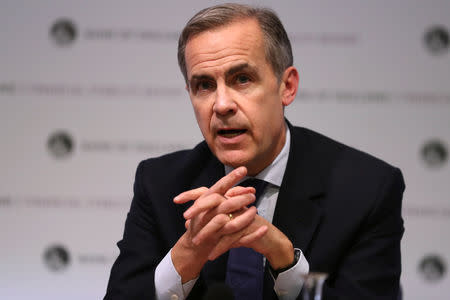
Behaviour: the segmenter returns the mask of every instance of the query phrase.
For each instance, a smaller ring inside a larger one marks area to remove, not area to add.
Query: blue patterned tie
[[[263,256],[259,253],[250,248],[241,247],[239,248],[230,249],[228,259],[226,277],[226,282],[233,291],[235,300],[263,300],[263,281],[264,277],[263,260]],[[254,178],[250,178],[241,183],[240,186],[253,186],[256,190],[255,196],[256,198],[255,203],[257,202],[268,183],[262,180]]]

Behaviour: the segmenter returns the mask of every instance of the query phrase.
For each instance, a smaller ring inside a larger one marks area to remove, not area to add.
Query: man
[[[403,232],[401,213],[401,199],[404,186],[400,171],[379,160],[306,129],[291,126],[284,118],[284,108],[295,99],[300,76],[293,64],[290,42],[280,20],[269,10],[234,4],[228,4],[208,8],[197,13],[184,28],[179,41],[178,59],[199,126],[205,140],[193,149],[174,153],[142,162],[137,169],[134,196],[125,226],[124,238],[118,244],[121,252],[112,269],[106,299],[201,299],[216,282],[227,282],[237,299],[297,299],[302,287],[302,276],[312,270],[326,272],[329,276],[324,288],[324,299],[397,299],[400,273],[400,242]],[[253,285],[235,286],[237,275],[233,271],[233,260],[242,258],[241,249],[250,257],[261,255],[261,274],[253,273],[248,277],[260,278],[264,286]],[[269,182],[261,195],[256,195],[255,188],[236,185],[249,176]]]

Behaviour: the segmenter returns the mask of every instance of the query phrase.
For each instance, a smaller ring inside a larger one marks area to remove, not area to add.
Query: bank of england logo
[[[50,36],[53,41],[59,46],[67,46],[72,44],[76,40],[78,33],[76,26],[71,20],[67,19],[60,19],[53,23],[50,29]]]
[[[56,272],[64,270],[68,267],[71,261],[70,255],[68,251],[64,246],[60,245],[51,245],[44,251],[43,258],[45,264],[49,270]]]
[[[448,158],[448,152],[447,147],[443,141],[437,140],[431,140],[425,143],[421,150],[422,159],[428,167],[432,168],[436,168],[441,167],[447,162]]]
[[[423,257],[419,264],[418,269],[420,274],[422,278],[429,282],[435,282],[441,280],[446,274],[446,264],[442,257],[438,255],[428,255]]]
[[[47,147],[49,152],[53,157],[58,159],[62,158],[66,158],[70,156],[73,152],[75,147],[73,138],[70,134],[64,131],[56,131],[49,136],[47,143]]]
[[[433,26],[426,31],[424,37],[424,42],[426,47],[432,55],[437,55],[442,54],[448,52],[449,48],[449,33],[446,27],[440,26]]]

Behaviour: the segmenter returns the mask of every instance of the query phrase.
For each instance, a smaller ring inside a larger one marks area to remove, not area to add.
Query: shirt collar
[[[254,177],[260,179],[279,187],[280,188],[287,164],[290,147],[290,131],[288,126],[286,123],[286,138],[285,143],[281,151],[278,155],[272,162],[272,163]],[[230,173],[233,169],[232,167],[225,165],[225,174]],[[247,175],[241,182],[248,178]]]

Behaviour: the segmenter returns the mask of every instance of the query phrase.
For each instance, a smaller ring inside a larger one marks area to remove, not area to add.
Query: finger
[[[189,232],[189,236],[192,238],[197,235],[198,232],[207,224],[209,220],[207,222],[204,217],[205,213],[203,212],[197,216],[191,219],[186,220],[185,224],[188,223],[186,224],[190,227],[187,228]]]
[[[212,194],[205,196],[201,197],[195,201],[195,203],[184,212],[183,215],[185,219],[190,219],[196,216],[202,212],[209,210],[217,206],[226,199],[221,195],[217,194]]]
[[[221,213],[226,214],[240,210],[245,207],[246,208],[247,206],[255,201],[254,188],[251,188],[246,191],[242,190],[240,192],[245,192],[244,194],[235,196],[227,199],[223,201],[215,208],[208,210],[210,211],[205,211],[205,215],[204,219],[207,223],[211,219],[216,215]]]
[[[206,224],[200,231],[197,235],[192,238],[192,243],[193,243],[198,246],[200,243],[212,237],[216,237],[217,239],[217,232],[229,221],[229,217],[223,214],[220,214],[211,219],[211,221]],[[198,237],[200,236],[201,238]]]
[[[238,232],[234,234],[225,236],[221,239],[217,245],[211,252],[208,257],[209,260],[213,260],[227,251],[232,248],[234,248],[249,245],[254,242],[263,237],[268,231],[268,227],[264,225],[256,230],[256,231],[242,237],[242,232]],[[243,238],[245,240],[245,244],[241,242]]]
[[[189,201],[198,199],[199,197],[208,191],[208,188],[204,187],[201,187],[187,191],[184,192],[176,196],[173,200],[175,203],[180,204],[185,203]]]
[[[256,208],[252,207],[254,208],[247,209],[242,213],[236,213],[231,221],[228,215],[221,214],[216,216],[197,233],[195,237],[196,242],[201,243],[207,239],[210,236],[211,232],[215,232],[215,234],[221,236],[225,234],[230,234],[241,230],[250,224],[255,219],[256,213]],[[220,228],[216,225],[218,224],[211,221],[218,216],[226,216],[225,223],[221,224]]]
[[[208,256],[208,260],[214,260],[221,255],[233,247],[233,245],[240,239],[241,234],[243,233],[240,232],[229,235],[223,236]]]
[[[207,191],[198,199],[195,202],[187,211],[183,214],[185,219],[193,218],[195,216],[199,213],[205,210],[210,209],[218,205],[223,199],[219,202],[217,197],[209,198],[208,196],[216,194],[220,195],[224,195],[229,189],[246,175],[247,169],[244,167],[240,167],[235,169],[227,175],[223,177],[218,181]],[[211,198],[214,202],[209,202]]]
[[[205,211],[205,215],[204,219],[207,223],[211,219],[216,215],[221,214],[227,214],[242,210],[243,208],[247,209],[247,206],[255,201],[255,195],[252,193],[245,194],[233,197],[221,202],[218,206],[213,209],[208,210],[210,211]]]
[[[225,176],[223,177],[218,181],[209,189],[208,193],[217,193],[223,195],[243,178],[245,177],[247,173],[247,169],[244,167],[238,167]]]
[[[237,211],[245,207],[254,202],[256,198],[254,194],[253,193],[249,193],[247,194],[241,195],[233,197],[230,198],[225,201],[221,202],[216,209],[217,213],[223,213],[227,214],[232,212]]]
[[[255,189],[254,187],[250,187],[234,186],[234,187],[227,191],[225,195],[226,198],[232,197],[248,193],[255,193]]]
[[[242,236],[239,240],[237,244],[238,247],[244,246],[248,246],[255,242],[264,236],[268,231],[268,226],[264,225],[260,227],[257,230],[247,235]]]
[[[210,253],[208,256],[208,260],[213,260],[215,259],[230,249],[233,248],[235,244],[239,241],[240,237],[243,235],[243,231],[241,231],[228,235],[226,235],[222,236],[222,237],[214,248]]]
[[[187,211],[183,214],[185,219],[192,218],[197,215],[201,212],[212,208],[216,206],[226,199],[222,198],[217,198],[218,195],[223,195],[234,185],[246,175],[247,169],[244,167],[240,167],[235,169],[227,175],[223,177],[218,181],[207,191],[198,199],[195,202]],[[217,195],[211,198],[212,195]]]
[[[228,235],[234,233],[243,229],[249,225],[253,222],[256,216],[257,212],[256,208],[254,206],[247,209],[242,213],[237,216],[236,217],[234,213],[233,215],[233,219],[225,224],[221,230],[220,233],[222,235]]]

